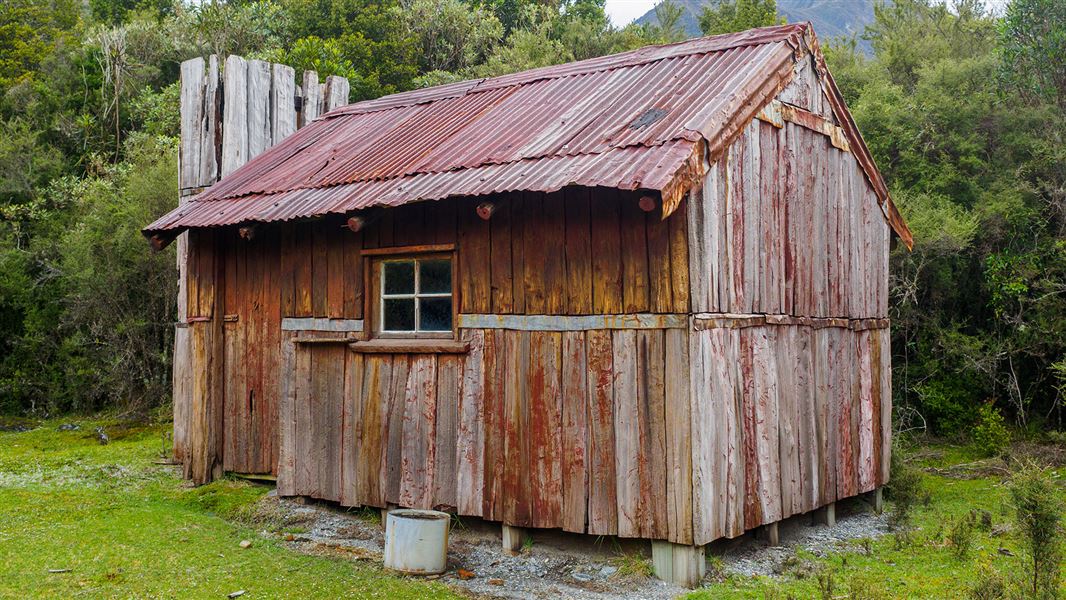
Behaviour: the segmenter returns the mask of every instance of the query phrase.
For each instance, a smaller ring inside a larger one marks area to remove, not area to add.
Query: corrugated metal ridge
[[[269,194],[251,194],[236,200],[214,201],[192,200],[161,217],[142,230],[147,234],[190,227],[210,227],[250,221],[271,222],[346,213],[376,206],[395,206],[409,202],[520,191],[554,192],[568,186],[607,187],[658,191],[671,184],[674,175],[691,157],[698,144],[679,139],[654,150],[638,146],[622,149],[613,149],[600,155],[561,156],[437,173],[422,174],[384,180],[340,184],[326,188],[309,188]]]
[[[272,175],[262,172],[270,156],[277,156],[280,152],[272,150],[257,157],[242,169],[202,193],[199,200],[203,201],[241,198],[256,194],[273,194],[300,189],[323,188],[350,183],[395,179],[404,175],[409,175],[452,171],[483,166],[507,164],[525,160],[543,159],[560,155],[560,149],[552,147],[543,147],[537,153],[508,158],[494,158],[490,155],[479,157],[474,164],[452,163],[442,170],[427,163],[416,169],[418,161],[405,157],[402,162],[411,163],[411,167],[402,173],[380,176],[373,174],[388,170],[381,165],[372,173],[334,179],[325,182],[314,180],[315,174],[325,171],[342,171],[345,164],[357,163],[360,157],[379,152],[373,147],[396,133],[374,127],[379,130],[368,138],[360,136],[363,143],[372,138],[375,144],[364,143],[355,153],[343,152],[342,146],[334,146],[325,162],[307,163],[310,170],[299,180],[276,186],[272,189],[247,189],[248,177],[271,180]],[[739,84],[740,80],[758,70],[751,67],[761,65],[773,55],[783,62],[791,58],[791,51],[786,52],[776,42],[733,52],[717,58],[692,61],[690,67],[684,67],[684,61],[677,64],[696,74],[703,74],[711,79],[704,93],[692,97],[701,103],[722,92]],[[579,145],[566,150],[566,146],[579,139],[590,129],[595,134],[600,123],[596,120],[588,121],[583,128],[558,141],[562,146],[562,153],[569,156],[596,155],[610,150],[634,147],[656,148],[670,141],[682,139],[693,142],[707,136],[707,131],[700,131],[693,122],[673,122],[677,127],[665,132],[661,129],[672,122],[668,119],[651,127],[650,131],[659,131],[663,134],[650,140],[621,131],[622,139],[605,140],[608,144],[598,148]],[[459,127],[426,147],[426,153],[438,151],[463,132],[468,125],[479,122],[473,115],[483,115],[509,101],[517,90],[528,90],[535,86],[531,85],[499,88],[485,92],[494,96],[489,101],[476,103],[479,108],[476,113],[464,114],[465,120]],[[362,114],[376,122],[387,113],[395,113],[398,118],[388,118],[389,127],[399,128],[408,123],[427,119],[426,110],[408,106]],[[657,85],[633,85],[642,93],[653,94],[662,92],[653,72],[645,70],[644,74],[632,67],[637,78],[646,78]],[[326,123],[315,123],[310,126],[332,130],[344,120],[333,120]],[[704,129],[716,129],[723,123],[707,122],[709,113],[699,120]],[[690,76],[680,77],[674,68],[667,68],[666,73],[692,83],[697,80]],[[663,60],[687,61],[695,54]],[[591,76],[585,72],[560,79]],[[298,144],[299,151],[311,144]],[[457,97],[445,100],[464,102]],[[427,115],[431,119],[438,119],[440,115]],[[293,157],[296,153],[286,153],[285,157]],[[702,66],[705,61],[710,63],[710,68]],[[731,93],[728,100],[738,100]],[[315,135],[316,140],[323,136]]]
[[[457,166],[443,170],[410,172],[388,177],[371,177],[320,184],[297,185],[283,189],[264,191],[251,191],[233,195],[215,196],[209,194],[213,188],[205,190],[199,194],[191,197],[189,201],[208,202],[238,201],[251,196],[266,197],[304,190],[329,189],[340,186],[364,183],[384,183],[401,180],[417,176],[441,174],[492,167],[515,165],[525,162],[533,162],[553,159],[574,158],[591,158],[605,155],[621,150],[641,149],[650,151],[680,141],[697,142],[703,139],[698,131],[693,131],[693,136],[681,136],[663,140],[651,144],[643,143],[633,143],[622,146],[611,146],[599,151],[576,154],[557,154],[549,153],[536,156],[518,158],[514,160],[493,162],[487,161],[472,167]]]
[[[698,38],[668,44],[647,46],[621,53],[544,67],[488,78],[466,80],[423,89],[403,92],[340,107],[320,116],[315,120],[328,119],[355,114],[360,114],[424,104],[505,87],[526,85],[537,81],[628,68],[677,57],[724,52],[738,48],[787,41],[794,47],[811,25],[805,22],[754,29],[743,32]]]

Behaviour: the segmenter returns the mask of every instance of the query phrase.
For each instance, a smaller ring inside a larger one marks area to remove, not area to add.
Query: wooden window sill
[[[315,344],[348,343],[352,342],[352,338],[346,337],[313,337],[299,336],[293,338],[292,341],[297,344]]]
[[[353,342],[349,344],[350,349],[355,352],[373,354],[466,354],[469,350],[469,346],[466,342],[451,340],[417,339],[377,339],[373,340]]]

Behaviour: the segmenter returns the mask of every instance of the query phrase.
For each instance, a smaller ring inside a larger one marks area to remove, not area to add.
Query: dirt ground
[[[453,519],[449,538],[448,571],[438,579],[475,597],[521,599],[570,598],[582,600],[605,600],[619,598],[665,599],[678,597],[688,590],[650,577],[650,546],[647,542],[569,534],[556,531],[536,531],[518,556],[506,556],[501,550],[499,526],[476,519]],[[787,520],[779,526],[781,545],[772,548],[752,534],[710,545],[708,579],[730,576],[774,575],[796,567],[798,549],[820,556],[849,547],[861,547],[863,540],[877,538],[889,532],[884,515],[875,515],[864,502],[854,500],[837,504],[838,520],[834,527],[812,525],[810,516],[803,515]],[[303,504],[289,499],[279,499],[272,493],[263,502],[277,505],[267,509],[280,515],[289,528],[300,533],[281,534],[294,550],[311,554],[342,555],[354,560],[382,561],[384,532],[374,512],[351,512],[326,503]]]

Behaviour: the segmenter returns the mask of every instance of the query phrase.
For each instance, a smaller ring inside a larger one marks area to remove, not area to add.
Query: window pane
[[[424,260],[420,262],[420,288],[419,293],[451,293],[451,261],[446,259],[439,259],[435,260]]]
[[[414,293],[414,261],[403,261],[401,262],[384,262],[384,294],[410,294]]]
[[[452,310],[451,297],[445,298],[420,298],[420,328],[424,331],[450,331],[452,328]]]
[[[413,299],[386,299],[384,302],[384,329],[390,331],[413,331],[415,327],[414,312],[415,301]]]

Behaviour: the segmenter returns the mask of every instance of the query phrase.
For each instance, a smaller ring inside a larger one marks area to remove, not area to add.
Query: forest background
[[[153,255],[138,230],[177,204],[178,81],[180,61],[197,56],[239,54],[349,78],[352,102],[414,88],[577,60],[685,38],[679,7],[668,0],[657,7],[655,23],[617,28],[605,16],[603,0],[255,0],[4,0],[0,5],[0,414],[40,417],[103,411],[149,414],[170,405],[170,368],[176,285],[173,249]],[[834,75],[916,239],[914,250],[894,249],[891,260],[894,390],[897,429],[923,430],[997,446],[1008,424],[1019,434],[1062,429],[1066,371],[1066,1],[1014,0],[992,12],[978,0],[900,0],[875,6],[873,20],[859,39],[822,39]],[[710,0],[699,20],[705,34],[721,33],[781,22],[774,0]]]

